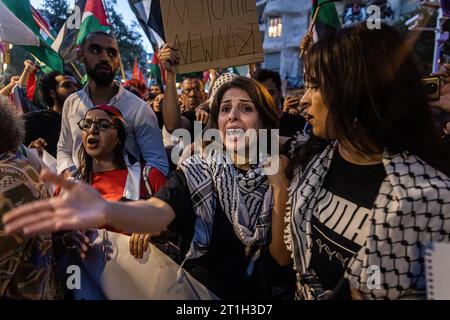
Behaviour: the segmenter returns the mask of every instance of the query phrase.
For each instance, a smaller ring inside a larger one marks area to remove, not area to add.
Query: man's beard
[[[70,94],[66,96],[62,95],[57,92],[56,91],[56,95],[54,99],[55,99],[57,103],[61,106],[63,106],[64,103],[67,98]]]
[[[104,87],[111,85],[113,81],[115,76],[116,70],[112,70],[108,73],[106,74],[102,73],[101,75],[99,74],[98,69],[100,66],[104,66],[107,64],[99,64],[93,68],[86,68],[86,71],[89,76],[89,78],[93,80],[96,84],[97,86]]]

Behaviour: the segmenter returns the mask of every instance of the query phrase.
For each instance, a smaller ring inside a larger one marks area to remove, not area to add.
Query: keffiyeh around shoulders
[[[365,244],[349,262],[344,277],[350,281],[351,286],[361,292],[366,299],[395,299],[416,296],[425,290],[424,251],[429,242],[448,242],[450,238],[450,178],[427,164],[418,157],[407,152],[399,154],[391,154],[384,152],[383,163],[387,175],[382,184],[372,209],[369,233]],[[325,176],[330,166],[336,146],[333,142],[319,155],[314,158],[301,174],[296,175],[290,186],[287,218],[288,226],[285,235],[287,246],[291,250],[297,272],[299,293],[302,298],[318,298],[319,292],[314,292],[314,288],[303,285],[304,281],[303,276],[310,275],[309,264],[311,257],[312,238],[311,225],[312,212],[318,199]],[[379,270],[380,278],[379,286],[371,280],[374,268]]]
[[[232,225],[237,237],[245,246],[260,245],[265,243],[270,225],[271,213],[273,206],[273,194],[267,178],[261,174],[260,166],[254,166],[245,173],[240,173],[232,163],[226,152],[218,148],[210,148],[204,156],[194,155],[186,159],[180,166],[186,177],[187,182],[196,218],[194,235],[189,252],[186,257],[188,259],[201,257],[208,251],[210,242],[217,205],[221,207]]]

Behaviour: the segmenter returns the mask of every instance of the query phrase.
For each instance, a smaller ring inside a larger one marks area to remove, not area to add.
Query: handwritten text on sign
[[[263,60],[263,53],[257,17],[256,0],[161,0],[161,4],[166,40],[172,43],[178,48],[181,59],[180,65],[176,69],[176,73],[183,73],[207,70],[211,68],[222,68],[259,62]]]

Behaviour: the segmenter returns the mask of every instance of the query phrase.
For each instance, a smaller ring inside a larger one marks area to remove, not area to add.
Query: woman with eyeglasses
[[[143,172],[139,161],[134,160],[134,165],[124,149],[127,133],[127,125],[120,111],[113,106],[101,105],[88,110],[84,118],[77,123],[82,133],[82,146],[79,150],[78,159],[80,164],[73,176],[78,179],[88,183],[102,195],[104,199],[112,201],[129,201],[143,199],[147,199],[159,190],[161,186],[165,184],[166,179],[157,169],[149,173]],[[147,249],[151,234],[141,234],[133,233],[130,239],[130,253],[137,258],[142,258],[144,253]]]

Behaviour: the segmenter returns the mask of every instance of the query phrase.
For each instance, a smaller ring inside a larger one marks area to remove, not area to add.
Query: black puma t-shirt
[[[379,191],[382,182],[386,176],[383,164],[369,165],[355,165],[343,159],[337,150],[325,179],[323,189],[318,200],[312,219],[312,229],[313,242],[311,262],[310,266],[314,269],[325,290],[334,290],[343,276],[346,267],[350,259],[357,254],[365,242],[369,231],[371,209]]]

